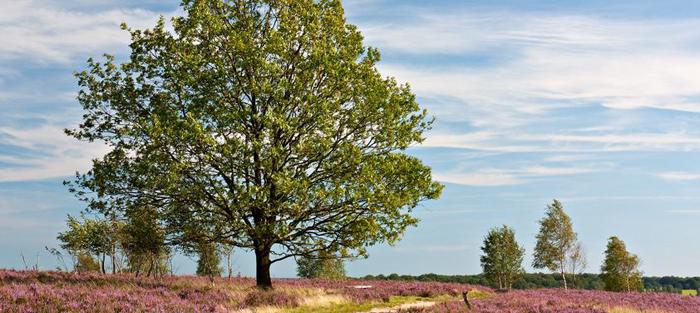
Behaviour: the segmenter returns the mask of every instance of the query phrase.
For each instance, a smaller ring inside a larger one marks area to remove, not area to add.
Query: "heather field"
[[[289,279],[274,280],[276,288],[272,291],[264,292],[256,290],[254,280],[245,278],[227,279],[219,278],[212,282],[205,278],[189,276],[166,277],[161,279],[139,278],[129,275],[110,275],[0,270],[0,312],[297,312],[533,312],[665,313],[677,312],[681,313],[700,312],[700,298],[660,293],[621,293],[552,289],[517,291],[497,293],[486,287],[459,284],[415,282],[344,280],[340,281]],[[470,311],[461,298],[461,291],[470,291],[472,309]]]

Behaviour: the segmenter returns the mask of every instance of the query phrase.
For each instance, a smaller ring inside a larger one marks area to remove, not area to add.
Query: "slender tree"
[[[481,249],[484,253],[481,257],[481,263],[485,276],[492,281],[497,283],[500,289],[511,289],[513,284],[524,272],[522,265],[523,258],[525,250],[519,246],[515,238],[514,230],[504,225],[501,227],[491,229],[485,239]]]
[[[571,250],[575,245],[577,241],[577,235],[574,231],[570,218],[564,211],[563,205],[558,200],[554,199],[552,204],[548,205],[545,212],[545,217],[539,221],[540,225],[540,230],[536,237],[537,241],[535,248],[534,255],[533,267],[538,268],[545,268],[560,273],[563,281],[564,288],[568,289],[566,275],[569,262],[569,254]]]
[[[96,261],[100,270],[103,274],[107,272],[106,261],[108,255],[112,261],[112,267],[115,268],[115,257],[118,240],[119,223],[97,218],[86,218],[84,217],[80,220],[72,216],[68,216],[67,223],[69,229],[64,232],[59,233],[57,238],[61,243],[61,247],[69,253],[79,264],[87,262],[89,258]],[[82,266],[82,268],[88,268],[89,266]]]
[[[578,287],[577,282],[577,277],[582,274],[588,266],[585,249],[581,243],[577,242],[572,248],[569,252],[568,257],[568,271],[571,275],[571,282],[574,288]]]
[[[156,276],[165,274],[167,271],[167,263],[170,253],[170,247],[166,245],[165,230],[159,223],[156,209],[149,207],[131,208],[127,213],[127,221],[122,229],[122,238],[121,245],[127,256],[129,266],[128,270],[138,275],[144,273],[148,276]]]
[[[638,268],[640,262],[638,256],[627,251],[625,243],[617,237],[614,236],[609,239],[605,253],[605,259],[601,267],[602,272],[601,277],[604,282],[606,290],[613,291],[625,291],[629,292],[639,290],[643,287],[642,280],[642,275]]]
[[[346,23],[340,0],[183,0],[184,16],[173,19],[171,32],[162,19],[150,30],[129,30],[131,37],[131,57],[120,65],[108,54],[103,62],[89,60],[88,69],[77,74],[81,89],[77,98],[85,111],[79,128],[66,132],[81,140],[106,142],[113,150],[93,163],[91,171],[77,176],[70,189],[94,208],[102,209],[146,206],[156,208],[168,231],[169,242],[181,244],[193,228],[206,240],[255,251],[257,286],[271,288],[270,265],[288,258],[310,255],[325,250],[339,252],[340,257],[367,256],[366,247],[383,242],[395,243],[409,226],[418,224],[409,212],[423,200],[437,198],[443,186],[431,180],[431,170],[418,159],[403,152],[407,147],[421,142],[432,121],[419,106],[408,85],[400,85],[392,78],[383,78],[376,67],[380,52],[364,46],[358,28]]]
[[[215,243],[207,242],[202,242],[198,247],[197,251],[198,257],[198,261],[197,265],[196,274],[200,276],[206,276],[213,280],[214,276],[215,277],[221,276],[222,270],[220,266],[220,252]]]
[[[229,245],[222,245],[221,247],[222,253],[226,260],[226,269],[227,277],[230,281],[233,275],[233,260],[232,260],[234,252],[234,247]]]
[[[304,256],[297,259],[297,276],[304,278],[345,279],[345,268],[343,259],[332,253],[325,251],[323,251],[313,256]]]

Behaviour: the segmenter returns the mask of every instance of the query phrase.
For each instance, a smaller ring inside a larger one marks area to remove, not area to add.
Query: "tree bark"
[[[271,289],[272,285],[270,271],[270,265],[271,267],[270,258],[270,247],[256,247],[255,251],[256,259],[256,284],[258,288],[263,289]]]
[[[116,272],[116,249],[114,245],[112,247],[111,256],[110,254],[112,269],[112,274],[115,274]]]
[[[568,289],[567,282],[566,278],[565,271],[562,271],[561,273],[563,281],[565,291],[566,290]]]

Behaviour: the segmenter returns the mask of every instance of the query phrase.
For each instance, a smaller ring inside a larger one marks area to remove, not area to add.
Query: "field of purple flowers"
[[[274,281],[275,290],[268,292],[256,291],[254,279],[238,278],[230,280],[219,278],[212,283],[209,279],[191,276],[180,276],[157,278],[147,278],[130,275],[103,275],[95,273],[74,273],[0,270],[0,312],[220,312],[233,312],[251,307],[266,306],[285,307],[289,308],[298,306],[303,303],[305,298],[323,295],[336,295],[355,303],[388,301],[392,296],[432,297],[446,295],[457,295],[459,291],[477,287],[455,284],[437,283],[385,282],[353,280],[337,281],[290,279],[279,279]],[[352,288],[351,286],[372,284],[372,289]]]
[[[681,313],[700,312],[700,298],[670,294],[644,293],[612,293],[595,291],[533,290],[496,293],[485,287],[458,284],[413,282],[347,280],[339,281],[289,279],[280,279],[273,281],[276,287],[273,291],[263,292],[256,290],[254,280],[245,278],[228,279],[218,278],[213,283],[206,278],[183,276],[156,278],[135,277],[131,275],[102,275],[94,273],[72,273],[0,270],[0,312],[209,312],[251,312],[251,308],[270,307],[266,312],[284,312],[290,310],[297,312],[336,312],[333,306],[342,304],[343,312],[353,312],[353,305],[357,305],[359,312],[366,311],[367,303],[389,303],[394,298],[431,300],[438,303],[432,307],[400,310],[403,312],[521,312],[544,313],[548,312],[597,313]],[[461,291],[472,290],[471,295],[480,295],[472,299],[472,310],[468,311],[461,298]],[[313,307],[309,300],[329,297],[343,301],[317,303],[312,305],[328,306],[323,310]],[[371,288],[354,288],[362,285],[371,285]]]
[[[469,311],[465,309],[464,303],[460,301],[448,301],[426,309],[407,310],[403,312],[469,312],[492,313],[610,313],[695,313],[700,312],[700,297],[694,297],[665,293],[618,293],[599,291],[551,289],[540,289],[536,290],[512,291],[507,293],[495,294],[491,297],[472,302],[473,309]]]

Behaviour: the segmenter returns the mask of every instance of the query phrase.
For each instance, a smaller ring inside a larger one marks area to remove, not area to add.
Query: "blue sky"
[[[423,221],[395,246],[372,247],[370,258],[347,264],[350,275],[386,273],[418,273],[470,274],[479,272],[479,246],[488,228],[506,223],[515,228],[519,241],[526,247],[528,271],[538,221],[546,204],[556,197],[563,202],[586,249],[590,272],[598,271],[607,237],[619,235],[642,260],[642,270],[649,275],[700,275],[697,265],[700,253],[700,162],[700,2],[690,1],[464,1],[353,0],[344,2],[349,21],[359,26],[368,44],[382,50],[381,72],[411,84],[421,103],[438,119],[424,144],[409,150],[433,167],[435,177],[447,185],[441,200],[424,203],[415,213]],[[63,229],[66,214],[78,214],[82,208],[60,183],[72,173],[88,168],[90,159],[105,152],[101,145],[80,143],[63,135],[62,128],[76,126],[82,113],[74,98],[78,89],[72,73],[85,67],[85,59],[107,52],[125,56],[129,37],[117,27],[122,20],[137,28],[152,26],[158,15],[179,15],[177,4],[160,1],[48,1],[30,0],[5,3],[0,15],[0,267],[22,267],[21,254],[33,259],[39,254],[39,265],[47,269],[56,265],[43,246],[56,246],[55,234]],[[253,274],[253,258],[240,250],[234,260],[243,275]],[[294,276],[294,264],[290,262],[274,266],[273,275]],[[177,267],[182,274],[193,271],[193,261],[180,256]]]

